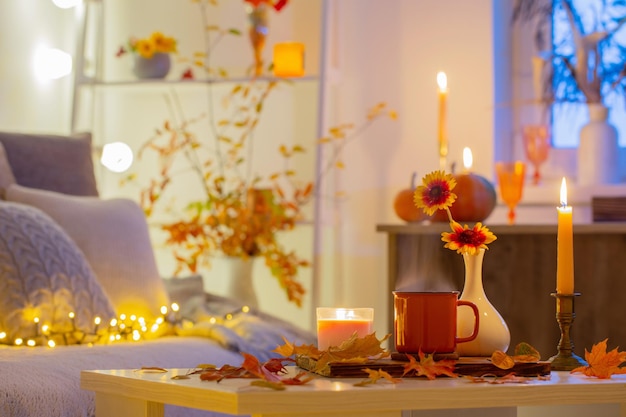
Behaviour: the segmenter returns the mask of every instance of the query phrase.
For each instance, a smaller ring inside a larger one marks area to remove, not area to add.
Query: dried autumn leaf
[[[314,376],[311,375],[306,372],[301,372],[296,375],[296,376],[289,378],[285,378],[281,379],[281,382],[285,385],[303,385],[314,379]],[[306,379],[302,377],[307,376]]]
[[[592,346],[591,353],[585,349],[585,356],[588,366],[583,366],[573,369],[570,373],[575,373],[580,372],[587,376],[594,377],[601,379],[608,379],[614,374],[626,374],[626,369],[619,366],[626,361],[626,352],[619,352],[617,347],[607,353],[607,344],[608,338],[604,340]]]
[[[302,355],[312,357],[319,357],[320,351],[313,345],[296,345],[290,342],[283,337],[284,344],[276,348],[271,352],[277,353],[284,357],[288,357]]]
[[[496,350],[491,357],[491,362],[497,367],[501,369],[510,369],[514,367],[515,363],[514,359],[508,355],[504,351]]]
[[[352,385],[356,386],[361,387],[376,383],[379,379],[384,379],[394,384],[402,380],[397,378],[392,377],[389,373],[380,369],[378,370],[374,370],[367,368],[362,370],[368,374],[368,378]]]
[[[515,362],[536,362],[540,360],[542,355],[538,352],[535,348],[526,342],[522,342],[515,346],[514,354],[514,358]]]
[[[164,373],[168,372],[167,369],[162,368],[158,367],[141,367],[140,371],[145,372]]]
[[[514,372],[501,377],[491,374],[486,374],[478,377],[470,376],[467,377],[473,382],[476,383],[504,384],[505,383],[525,383],[529,381],[529,377],[524,377],[516,376]]]
[[[418,361],[411,355],[406,355],[410,362],[404,366],[403,376],[414,372],[416,376],[425,376],[430,380],[434,380],[437,376],[444,375],[455,378],[458,376],[454,371],[456,361],[454,360],[447,359],[436,361],[435,362],[434,355],[430,354],[425,354],[420,350],[418,355],[420,360]]]
[[[389,338],[390,334],[386,335],[382,340],[377,339],[374,332],[361,338],[355,333],[349,339],[345,341],[338,347],[332,346],[328,349],[322,352],[319,358],[317,358],[316,371],[323,369],[328,363],[337,362],[364,363],[372,357],[385,357],[389,356],[389,352],[385,349],[381,347],[381,343]]]
[[[284,390],[286,389],[285,385],[279,382],[272,382],[265,380],[255,380],[250,383],[250,385],[255,386],[273,389],[274,390]]]

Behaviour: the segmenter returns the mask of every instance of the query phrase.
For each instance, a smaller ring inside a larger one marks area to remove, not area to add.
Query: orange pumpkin
[[[406,222],[417,222],[425,220],[428,216],[424,213],[422,209],[417,208],[414,202],[414,194],[416,173],[413,173],[410,188],[401,190],[396,196],[394,200],[394,211],[398,217]]]
[[[491,214],[496,204],[496,192],[494,186],[488,180],[481,176],[472,173],[466,174],[454,174],[457,184],[453,191],[458,197],[450,209],[454,220],[458,222],[482,222]],[[431,218],[432,221],[439,222],[446,222],[449,220],[445,210],[438,210]]]

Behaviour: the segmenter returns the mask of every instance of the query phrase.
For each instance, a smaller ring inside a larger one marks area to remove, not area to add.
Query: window
[[[605,104],[611,109],[609,119],[618,131],[619,143],[621,147],[626,147],[626,112],[623,86],[618,85],[611,89],[611,85],[620,80],[620,72],[624,67],[626,52],[626,25],[620,27],[617,20],[626,15],[626,4],[613,0],[571,0],[575,17],[583,28],[583,33],[587,34],[606,29],[611,35],[598,45],[598,50],[601,57],[601,65],[599,70],[603,80],[602,91]],[[589,121],[584,103],[562,102],[554,105],[552,114],[553,122],[553,148],[577,148],[580,128]],[[552,41],[553,57],[564,56],[572,56],[575,52],[571,26],[562,1],[555,1],[552,17],[553,36]],[[554,72],[553,85],[558,98],[577,99],[584,102],[584,96],[579,92],[571,90],[573,80],[563,75],[569,73],[563,60],[558,58],[553,58]]]

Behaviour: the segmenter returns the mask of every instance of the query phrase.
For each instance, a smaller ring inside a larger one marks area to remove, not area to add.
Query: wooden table
[[[196,374],[189,379],[173,380],[174,375],[183,374],[188,371],[172,369],[165,373],[149,373],[133,370],[107,370],[85,371],[81,372],[81,388],[96,392],[96,417],[163,417],[164,403],[236,415],[252,415],[256,417],[311,417],[315,416],[338,417],[398,417],[402,415],[401,410],[488,409],[498,408],[498,415],[517,416],[517,407],[618,403],[620,416],[626,416],[626,375],[619,375],[607,380],[598,380],[562,372],[552,372],[550,381],[531,379],[527,384],[497,384],[475,383],[465,378],[441,378],[431,381],[424,379],[404,379],[399,383],[380,382],[366,387],[353,386],[361,379],[340,379],[319,377],[305,386],[291,386],[282,392],[250,386],[250,380],[233,379],[216,382],[201,381]],[[288,371],[296,372],[293,367]]]

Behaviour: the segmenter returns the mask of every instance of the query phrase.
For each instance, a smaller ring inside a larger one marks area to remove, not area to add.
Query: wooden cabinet
[[[497,240],[490,244],[483,261],[483,281],[487,297],[503,316],[511,331],[511,350],[518,342],[527,342],[538,348],[544,360],[556,354],[560,334],[556,318],[555,299],[550,294],[556,290],[557,225],[496,225],[488,227],[497,235]],[[626,346],[626,269],[623,262],[626,258],[626,223],[574,224],[575,290],[581,294],[575,301],[575,318],[571,332],[575,353],[580,356],[595,343],[608,338],[609,348]],[[448,223],[443,224],[379,225],[376,230],[388,234],[389,321],[391,330],[393,317],[391,291],[398,289],[426,291],[447,290],[463,290],[464,266],[462,256],[443,247],[440,234],[449,230]]]

